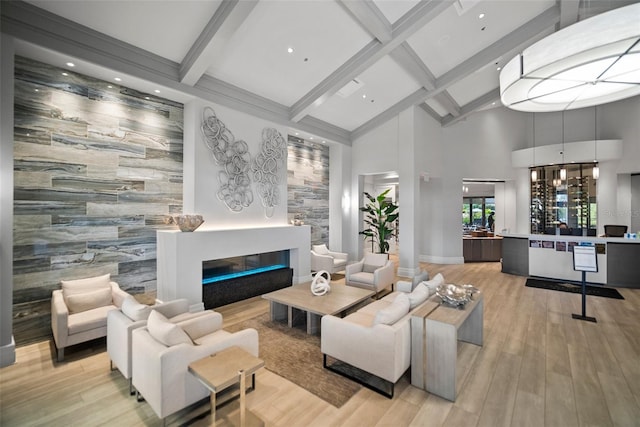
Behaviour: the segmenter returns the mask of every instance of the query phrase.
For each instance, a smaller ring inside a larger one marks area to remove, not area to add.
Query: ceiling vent
[[[364,83],[360,80],[356,78],[354,78],[346,84],[346,85],[336,92],[340,97],[346,98],[353,94],[356,91],[364,86]]]

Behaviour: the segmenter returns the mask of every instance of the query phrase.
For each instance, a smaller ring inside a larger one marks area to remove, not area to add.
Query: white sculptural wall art
[[[218,179],[220,186],[216,196],[233,212],[239,212],[252,204],[254,198],[251,186],[251,175],[256,184],[257,190],[268,218],[273,216],[275,206],[279,204],[279,191],[278,186],[280,182],[279,174],[285,164],[287,156],[287,142],[275,128],[265,128],[262,132],[262,139],[260,151],[252,160],[247,142],[240,140],[236,141],[234,135],[216,115],[213,109],[209,107],[204,107],[201,130],[205,143],[210,151],[216,164],[223,166],[223,170],[218,172]]]
[[[287,148],[286,141],[276,129],[272,128],[265,128],[262,133],[262,138],[261,149],[257,156],[253,160],[252,167],[253,177],[256,183],[258,194],[262,201],[266,216],[270,218],[273,215],[275,206],[279,204],[279,191],[278,186],[280,182],[279,177],[279,172],[285,164],[287,156]]]
[[[234,135],[216,115],[212,108],[206,107],[203,112],[203,118],[201,130],[205,143],[211,152],[215,163],[224,167],[218,174],[218,179],[220,186],[216,196],[233,212],[240,212],[244,208],[249,207],[254,200],[249,173],[251,165],[251,158],[247,142],[240,140],[236,141]]]

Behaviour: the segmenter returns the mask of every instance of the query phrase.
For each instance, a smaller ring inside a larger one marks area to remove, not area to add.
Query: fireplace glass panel
[[[289,268],[289,250],[280,251],[257,254],[219,259],[215,260],[203,261],[203,285],[251,275],[254,274]]]

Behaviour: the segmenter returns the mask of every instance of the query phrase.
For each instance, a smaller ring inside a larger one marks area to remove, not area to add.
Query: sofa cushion
[[[376,313],[372,313],[359,311],[347,315],[344,319],[351,323],[359,325],[365,327],[372,327],[374,324],[374,320]]]
[[[185,321],[201,315],[205,312],[201,311],[199,312],[185,312],[169,318],[169,321],[173,323],[177,323]]]
[[[151,336],[158,341],[167,346],[177,345],[182,343],[193,344],[190,338],[179,325],[171,322],[162,314],[154,310],[152,310],[148,317],[147,328]]]
[[[80,293],[76,293],[66,296],[65,301],[70,313],[78,313],[94,309],[100,307],[112,305],[112,294],[110,286],[109,288],[97,289]]]
[[[373,324],[384,324],[391,325],[402,318],[409,312],[410,306],[408,295],[400,292],[396,297],[393,303],[377,312],[373,322]]]
[[[370,273],[374,273],[374,271],[381,267],[378,265],[363,264],[363,272]]]
[[[372,273],[362,272],[358,272],[360,273],[351,274],[349,280],[350,281],[372,285],[374,284],[374,277]]]
[[[421,304],[428,299],[431,294],[429,288],[423,283],[419,283],[411,293],[407,294],[410,302],[410,308],[411,310]]]
[[[148,305],[139,303],[133,296],[127,296],[123,301],[121,308],[122,312],[133,321],[139,321],[147,319],[152,309]]]
[[[108,312],[112,310],[117,310],[117,307],[113,305],[107,305],[109,306],[104,306],[74,314],[70,314],[68,318],[68,332],[69,336],[83,332],[97,329],[104,328],[106,333],[107,320]]]
[[[321,255],[327,255],[329,254],[329,250],[325,244],[320,244],[322,245],[312,245],[312,250],[318,254]]]

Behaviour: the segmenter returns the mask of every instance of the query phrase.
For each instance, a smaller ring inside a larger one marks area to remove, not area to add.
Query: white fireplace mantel
[[[188,299],[192,309],[204,308],[202,293],[202,262],[204,261],[284,250],[289,250],[290,258],[290,266],[293,270],[293,284],[311,281],[310,266],[310,226],[285,226],[216,230],[199,229],[193,232],[182,232],[175,230],[158,230],[157,235],[157,301],[168,301],[180,298]]]

